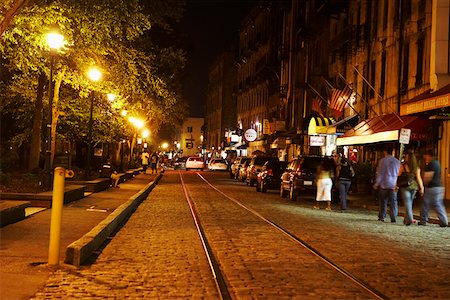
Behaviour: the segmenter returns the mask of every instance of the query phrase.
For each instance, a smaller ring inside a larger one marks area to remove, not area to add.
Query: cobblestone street
[[[396,224],[377,222],[375,212],[352,209],[349,213],[329,212],[311,209],[311,202],[301,200],[295,203],[281,198],[275,190],[265,194],[256,192],[241,183],[227,179],[227,173],[202,173],[204,177],[225,194],[251,208],[305,241],[330,260],[392,299],[431,298],[446,299],[450,297],[449,277],[450,273],[449,230],[436,225],[424,226],[404,226],[400,217]],[[178,172],[166,172],[158,185],[106,247],[94,264],[77,269],[64,267],[52,274],[44,289],[36,294],[35,299],[62,298],[88,298],[93,299],[116,298],[198,298],[215,299],[220,298],[183,192]],[[231,295],[235,299],[263,298],[268,299],[292,298],[303,299],[368,299],[370,295],[274,228],[214,190],[193,172],[182,172],[189,196],[194,203],[209,242],[218,261]]]

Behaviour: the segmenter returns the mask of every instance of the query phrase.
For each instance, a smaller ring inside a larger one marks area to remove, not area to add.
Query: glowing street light
[[[52,32],[47,35],[47,42],[50,48],[50,70],[48,91],[49,97],[49,107],[48,116],[49,124],[47,124],[47,160],[45,168],[48,177],[47,180],[47,186],[51,188],[52,176],[52,135],[53,103],[53,77],[54,65],[55,57],[59,48],[63,46],[64,42],[64,36],[56,32]]]
[[[93,90],[91,94],[90,109],[90,114],[88,126],[88,143],[87,164],[87,174],[89,180],[91,176],[91,171],[92,139],[92,132],[93,112],[94,94]],[[94,82],[96,82],[100,80],[102,76],[102,74],[98,67],[93,66],[88,70],[87,75],[90,80]]]
[[[112,93],[108,93],[107,96],[108,101],[112,102],[116,99],[116,95]]]
[[[94,66],[90,68],[87,73],[88,77],[91,81],[96,82],[100,80],[102,76],[102,74],[100,70],[96,67]]]
[[[169,143],[166,142],[162,143],[161,147],[164,149],[167,149],[168,148],[168,144]]]
[[[64,36],[56,32],[52,32],[48,34],[47,35],[47,42],[50,48],[56,50],[57,50],[63,46],[64,42]]]
[[[148,129],[145,129],[142,133],[142,136],[145,140],[148,136],[149,138],[150,133]]]

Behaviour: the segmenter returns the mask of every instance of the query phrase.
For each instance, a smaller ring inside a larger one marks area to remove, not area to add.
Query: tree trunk
[[[40,159],[41,143],[41,133],[43,114],[43,98],[46,81],[46,77],[44,73],[40,73],[38,79],[38,83],[36,95],[35,106],[33,121],[33,125],[32,129],[31,138],[30,152],[28,164],[28,170],[31,171],[38,168]]]
[[[52,135],[51,144],[51,156],[50,160],[51,162],[51,166],[53,166],[54,156],[55,156],[56,142],[56,135],[58,119],[60,115],[60,112],[58,111],[59,93],[60,88],[62,81],[65,72],[63,70],[56,78],[53,91],[53,100],[52,105],[53,103],[52,112],[52,116],[51,137]]]
[[[28,0],[14,0],[11,6],[6,12],[3,18],[3,19],[0,23],[0,36],[4,33],[12,22],[15,16],[19,13],[21,9],[27,5]]]

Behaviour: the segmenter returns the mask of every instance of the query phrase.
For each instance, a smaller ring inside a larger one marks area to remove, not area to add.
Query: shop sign
[[[399,143],[404,144],[409,144],[411,135],[411,129],[403,128],[400,131],[399,139]]]
[[[401,105],[400,112],[401,115],[408,115],[420,112],[422,112],[436,109],[450,106],[450,94],[445,94],[447,95],[444,95],[411,103],[403,104]]]
[[[310,141],[310,146],[325,146],[325,136],[311,136],[309,137]]]
[[[231,134],[231,142],[239,142],[239,136],[236,134]]]
[[[248,141],[251,142],[256,140],[257,136],[257,132],[253,129],[247,129],[244,134],[244,138]]]

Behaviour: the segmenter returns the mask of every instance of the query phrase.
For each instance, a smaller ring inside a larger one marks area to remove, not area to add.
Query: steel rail
[[[366,282],[358,278],[352,274],[336,264],[329,259],[302,239],[291,233],[274,222],[268,219],[256,211],[246,206],[239,201],[234,198],[229,196],[210,183],[209,181],[200,174],[196,173],[204,182],[219,193],[239,206],[250,212],[258,217],[282,233],[290,239],[300,245],[319,258],[324,262],[330,267],[340,273],[353,282],[362,289],[377,299],[389,299],[388,297],[376,289],[372,287]]]
[[[222,273],[219,266],[217,261],[209,244],[206,237],[202,226],[199,219],[195,208],[188,191],[182,175],[179,170],[179,174],[186,200],[189,206],[190,210],[192,216],[198,233],[212,273],[215,283],[221,299],[226,300],[231,299],[229,292]]]

